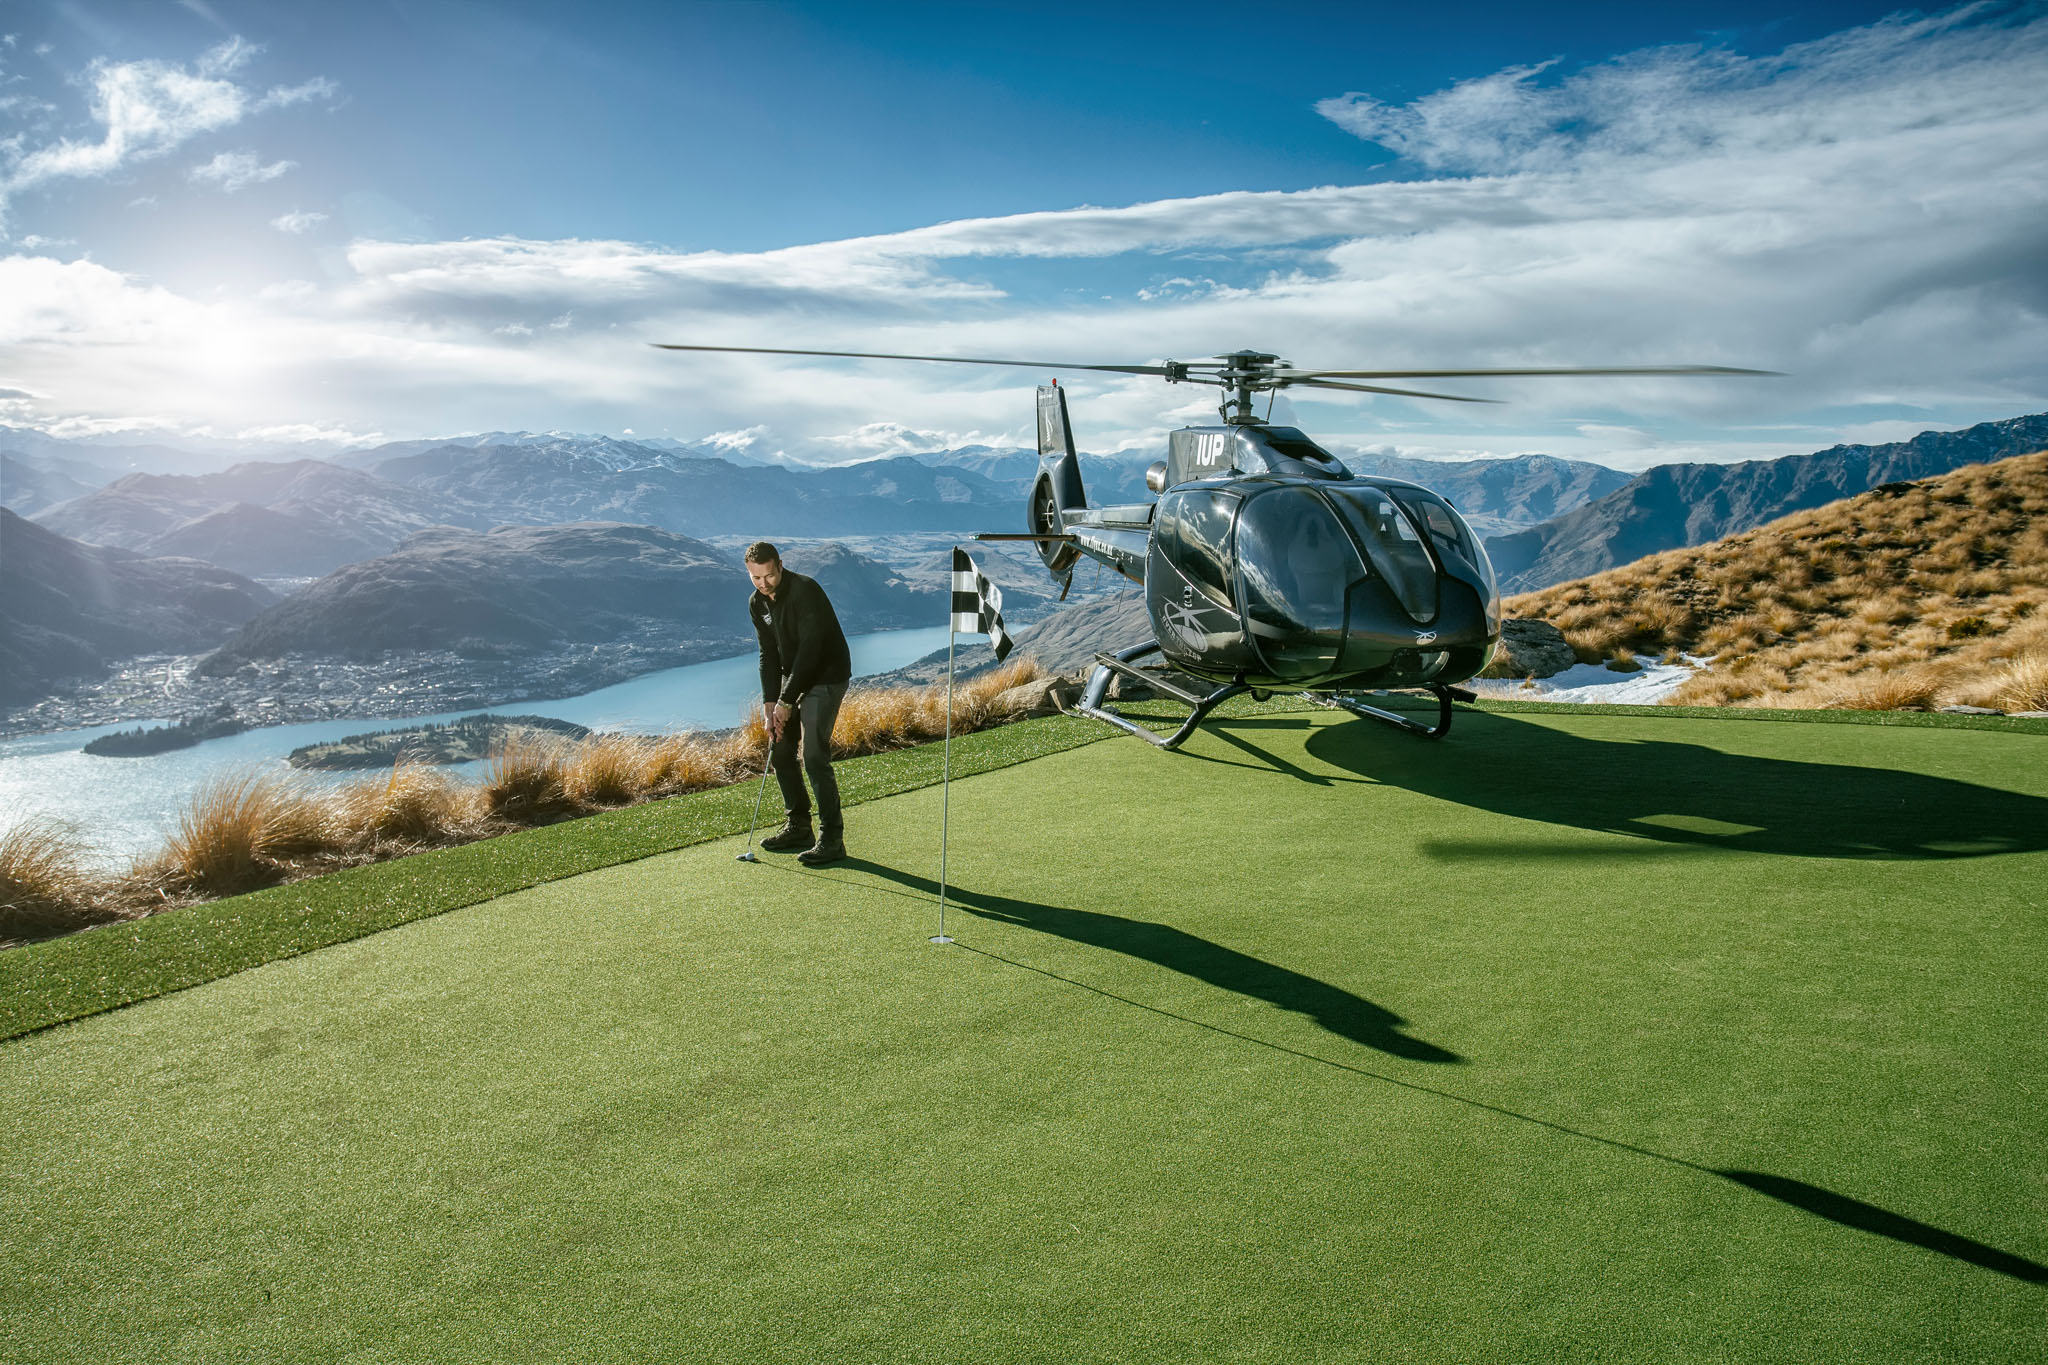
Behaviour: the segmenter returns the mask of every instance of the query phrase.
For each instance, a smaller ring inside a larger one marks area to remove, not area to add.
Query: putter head
[[[756,863],[760,860],[751,850],[736,856],[736,861],[751,863]]]

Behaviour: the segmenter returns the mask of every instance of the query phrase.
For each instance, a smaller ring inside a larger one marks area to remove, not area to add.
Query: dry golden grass
[[[138,875],[168,897],[207,898],[230,895],[286,880],[295,862],[318,859],[341,843],[329,802],[286,777],[243,771],[214,779],[196,792],[161,853],[138,870]]]
[[[124,918],[110,881],[83,870],[79,846],[61,827],[47,821],[30,820],[0,836],[0,941],[23,941],[51,937]]]
[[[1667,704],[1929,708],[1960,703],[2012,710],[2044,709],[2039,679],[2048,668],[2048,635],[2038,614],[2048,602],[2048,453],[2038,453],[1879,490],[1789,517],[1707,546],[1664,552],[1596,576],[1512,598],[1508,614],[1547,620],[1562,630],[1583,662],[1636,654],[1712,656],[1712,664],[1666,698]]]
[[[659,736],[603,734],[572,743],[531,737],[508,741],[493,752],[481,780],[465,783],[420,763],[401,760],[383,777],[326,790],[302,784],[288,775],[245,771],[216,780],[197,792],[163,849],[121,877],[99,877],[82,870],[81,850],[54,826],[29,823],[0,838],[0,942],[27,941],[340,868],[657,798],[753,780],[761,773],[769,743],[764,714],[757,704],[738,728],[722,734],[688,732]],[[850,691],[834,731],[835,755],[848,757],[900,748],[941,737],[946,725],[945,689],[941,686]],[[1044,676],[1034,663],[1022,659],[955,687],[952,728],[961,734],[1012,718],[995,700],[1006,690]]]
[[[458,783],[429,765],[402,760],[394,765],[384,782],[366,781],[342,789],[331,797],[333,823],[342,845],[377,852],[389,847],[398,852],[466,841],[480,828],[483,813],[475,787]]]

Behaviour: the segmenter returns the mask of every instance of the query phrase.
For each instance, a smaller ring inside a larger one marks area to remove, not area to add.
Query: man
[[[831,765],[831,733],[851,677],[850,656],[843,632],[825,592],[813,578],[785,570],[775,546],[762,540],[749,547],[744,558],[754,589],[748,608],[759,641],[761,678],[773,763],[786,810],[785,828],[760,843],[768,851],[802,850],[798,860],[813,867],[845,858],[839,789]],[[816,793],[819,826],[814,844],[811,801],[803,780],[806,773]],[[797,771],[800,743],[802,772]]]

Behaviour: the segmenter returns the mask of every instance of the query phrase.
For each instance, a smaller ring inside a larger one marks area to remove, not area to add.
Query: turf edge
[[[757,784],[749,782],[420,853],[11,949],[0,955],[0,1041],[12,1039],[548,882],[743,832],[752,818]],[[963,778],[1112,737],[1099,723],[1054,715],[957,737],[952,741],[952,774]],[[839,762],[842,799],[848,806],[933,785],[942,781],[944,745],[931,744]]]

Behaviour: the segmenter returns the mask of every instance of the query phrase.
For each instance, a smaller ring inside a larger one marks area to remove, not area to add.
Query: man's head
[[[750,577],[756,590],[769,598],[773,598],[781,582],[783,569],[777,548],[768,541],[756,542],[747,549],[744,557]]]

